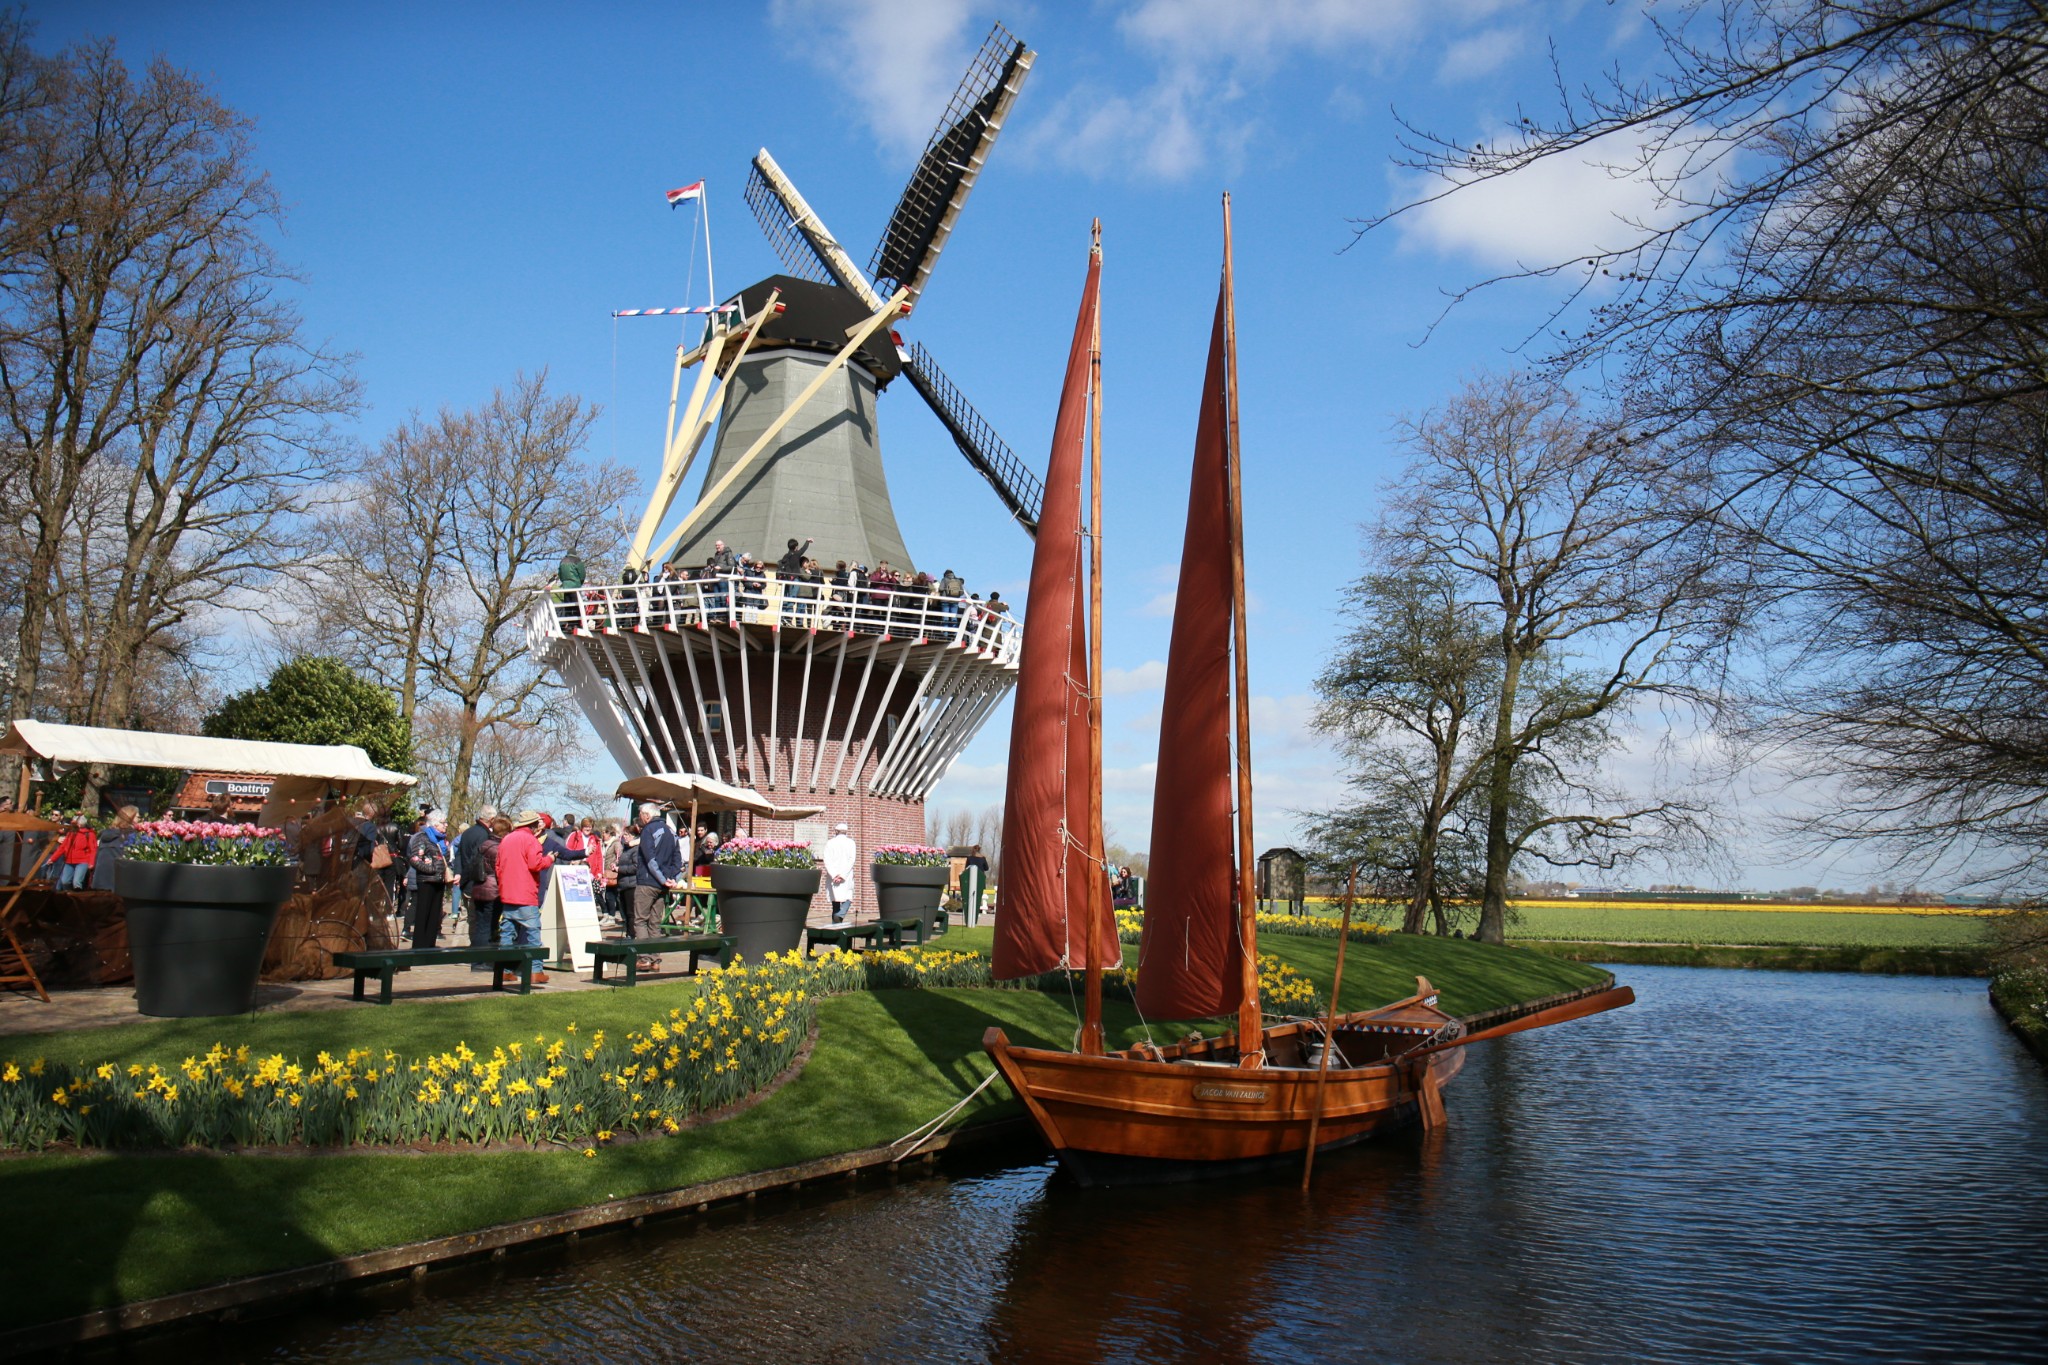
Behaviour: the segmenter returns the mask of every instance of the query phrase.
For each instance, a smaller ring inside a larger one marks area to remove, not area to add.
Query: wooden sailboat
[[[1102,969],[1122,961],[1102,865],[1100,708],[1100,242],[1098,225],[1056,424],[1033,568],[1012,731],[994,971],[1001,980],[1078,967],[1085,975],[1082,1023],[1073,1052],[1014,1046],[994,1027],[983,1044],[1063,1165],[1086,1184],[1188,1179],[1301,1160],[1403,1123],[1442,1124],[1441,1086],[1459,1069],[1464,1044],[1612,1009],[1634,999],[1626,986],[1589,994],[1478,1032],[1466,1032],[1420,976],[1413,996],[1376,1009],[1338,1014],[1343,940],[1330,1016],[1266,1024],[1259,1005],[1252,869],[1252,802],[1229,196],[1224,197],[1224,261],[1195,445],[1194,469],[1164,698],[1145,926],[1139,957],[1137,1004],[1152,1020],[1235,1016],[1236,1028],[1217,1037],[1107,1052],[1101,1027]],[[1089,520],[1081,521],[1084,446],[1088,451]]]

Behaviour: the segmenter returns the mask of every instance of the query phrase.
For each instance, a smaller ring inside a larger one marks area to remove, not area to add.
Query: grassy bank
[[[2048,1063],[2048,972],[2021,969],[1993,976],[1989,991],[1994,1007],[2037,1058]]]
[[[1584,941],[1517,940],[1518,945],[1536,952],[1575,962],[1724,968],[1950,976],[1983,976],[1988,970],[1986,955],[1982,949],[1925,947],[1823,947],[1779,944],[1741,946],[1671,943],[1607,943]]]
[[[29,1324],[226,1280],[890,1143],[959,1100],[989,1072],[979,1039],[992,1023],[1018,1041],[1065,1047],[1075,1027],[1065,998],[1013,990],[891,990],[831,997],[819,1003],[819,1044],[802,1074],[751,1110],[675,1137],[606,1147],[587,1158],[577,1150],[291,1155],[43,1155],[0,1160],[0,1190],[18,1245],[37,1248],[0,1281],[0,1328]],[[461,1005],[417,1004],[204,1021],[142,1021],[121,1027],[5,1039],[0,1057],[171,1064],[216,1042],[306,1057],[356,1046],[415,1054],[467,1044],[476,1049],[560,1030],[637,1029],[693,995],[694,985],[679,981],[598,995],[481,998]],[[1580,964],[1471,942],[1400,938],[1350,949],[1343,1005],[1354,1009],[1407,994],[1417,973],[1431,977],[1449,1011],[1468,1014],[1593,983],[1600,973]],[[1261,946],[1329,988],[1335,941],[1272,936]],[[992,1087],[961,1118],[974,1123],[1017,1113],[1016,1101]],[[1119,1044],[1144,1036],[1134,1010],[1112,1000],[1105,1021]],[[989,933],[959,930],[941,942],[949,949],[987,949]]]

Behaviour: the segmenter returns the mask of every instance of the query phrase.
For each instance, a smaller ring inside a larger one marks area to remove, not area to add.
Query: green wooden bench
[[[848,951],[856,951],[855,941],[858,940],[870,948],[875,946],[882,929],[878,923],[849,924],[810,926],[805,931],[805,956],[811,956],[814,948],[819,945],[835,946]]]
[[[921,946],[926,941],[922,917],[912,915],[897,917],[879,917],[872,923],[881,933],[883,941],[890,947],[902,947],[907,934],[912,936],[916,945]]]
[[[534,967],[547,956],[547,950],[539,945],[510,946],[501,945],[480,947],[462,946],[426,949],[413,948],[333,952],[334,965],[354,972],[353,999],[365,1000],[365,981],[374,974],[380,981],[379,1005],[388,1005],[392,999],[394,975],[420,965],[481,964],[514,968],[519,972],[518,994],[530,994]],[[491,972],[491,990],[505,990],[502,971]]]
[[[669,937],[598,941],[586,943],[586,949],[593,957],[593,982],[631,987],[637,985],[638,959],[666,952],[690,952],[689,973],[696,974],[702,954],[714,953],[721,967],[729,962],[735,941],[732,936],[713,934],[687,934]],[[607,982],[603,974],[606,962],[620,963],[626,968],[623,981],[615,978]]]

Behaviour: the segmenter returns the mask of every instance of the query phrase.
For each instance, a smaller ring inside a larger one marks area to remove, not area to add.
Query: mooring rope
[[[915,1129],[891,1145],[891,1160],[900,1160],[937,1133],[947,1122],[961,1111],[995,1080],[999,1073],[994,1070],[977,1086],[957,1103],[940,1115]],[[899,1147],[905,1148],[902,1152],[895,1151]]]

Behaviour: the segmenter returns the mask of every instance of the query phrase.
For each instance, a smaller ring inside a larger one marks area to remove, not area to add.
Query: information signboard
[[[555,955],[554,967],[579,972],[592,966],[593,958],[585,945],[603,938],[593,880],[589,868],[561,863],[552,870],[544,904],[541,910],[544,928],[551,932]]]

